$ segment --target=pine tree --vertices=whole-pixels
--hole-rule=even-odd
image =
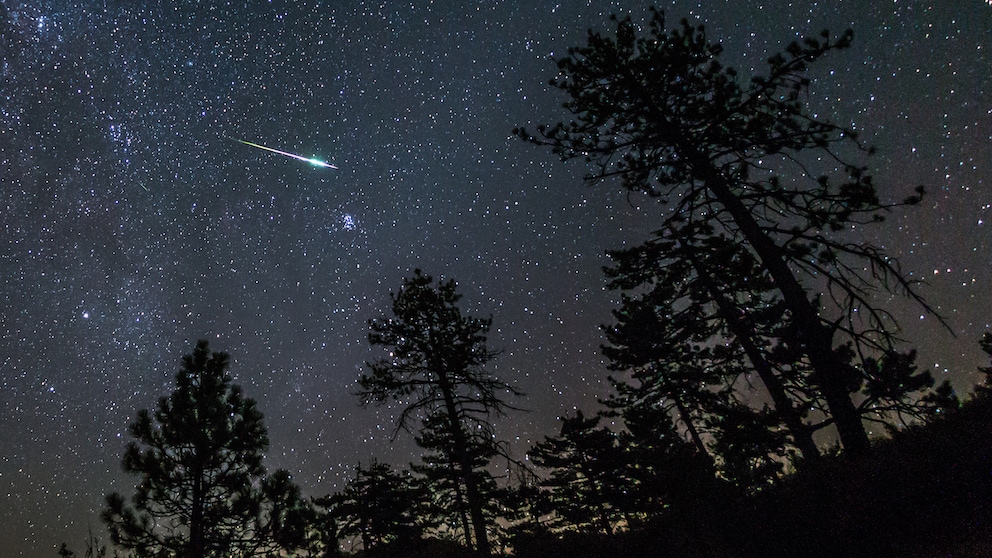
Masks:
[[[621,296],[621,308],[613,313],[617,323],[603,328],[609,343],[601,349],[610,360],[610,369],[630,374],[630,381],[611,380],[618,392],[603,403],[623,413],[655,407],[673,416],[700,453],[716,465],[711,453],[716,453],[722,475],[746,487],[767,482],[769,474],[781,469],[781,457],[795,453],[787,444],[799,449],[808,460],[819,456],[811,434],[824,423],[807,423],[804,410],[822,406],[807,387],[808,373],[790,351],[782,328],[784,308],[748,251],[720,236],[703,236],[696,247],[686,239],[657,238],[639,247],[609,253],[616,263],[606,270],[613,289],[649,285],[649,289]],[[772,408],[748,405],[747,401],[771,399]],[[662,253],[668,256],[664,266],[654,267]]]
[[[743,404],[737,403],[728,406],[720,413],[713,430],[714,452],[720,456],[719,470],[722,477],[744,492],[756,492],[774,483],[781,473],[786,462],[794,461],[794,457],[787,447],[784,432],[778,429],[779,423],[775,414],[767,409],[755,410]]]
[[[188,558],[263,556],[284,549],[295,549],[303,544],[310,510],[285,470],[267,477],[262,461],[269,439],[254,400],[245,397],[226,371],[229,360],[227,353],[210,352],[206,341],[198,341],[192,354],[184,356],[172,395],[161,398],[155,411],[141,410],[129,431],[136,441],[130,443],[123,458],[124,471],[141,479],[129,503],[120,493],[110,493],[102,519],[108,525],[113,543],[137,556],[172,556]]]
[[[424,450],[420,463],[411,464],[411,469],[418,474],[428,496],[423,512],[428,517],[427,522],[450,532],[457,532],[453,525],[460,526],[466,546],[471,546],[472,523],[469,517],[471,509],[467,497],[467,492],[460,473],[463,456],[457,451],[464,451],[471,466],[480,500],[483,504],[483,515],[488,526],[492,524],[492,505],[495,499],[496,481],[486,468],[497,452],[488,429],[482,432],[462,432],[462,438],[468,445],[461,450],[450,432],[450,421],[442,410],[424,419],[421,428],[415,437],[416,444]]]
[[[920,372],[915,364],[916,350],[901,352],[893,350],[883,353],[879,358],[867,357],[863,359],[862,365],[866,379],[862,391],[863,399],[859,407],[869,419],[889,425],[888,417],[894,417],[899,420],[899,426],[904,426],[914,421],[927,421],[933,418],[939,411],[957,407],[959,402],[948,380],[935,388],[935,380],[929,372]],[[907,401],[907,394],[925,393],[918,401]]]
[[[393,317],[383,317],[370,320],[369,344],[387,349],[387,356],[368,364],[369,372],[361,377],[359,395],[365,405],[397,400],[406,403],[397,421],[397,430],[408,430],[415,417],[430,421],[430,426],[438,430],[447,446],[443,454],[453,460],[450,483],[462,491],[472,534],[472,547],[480,554],[487,555],[491,552],[485,512],[486,506],[476,448],[493,445],[491,418],[510,409],[505,397],[520,395],[513,387],[494,378],[483,367],[497,355],[485,345],[491,321],[463,315],[457,305],[461,297],[453,280],[434,285],[434,279],[417,269],[411,278],[405,279],[399,291],[391,294]]]
[[[671,421],[669,411],[646,400],[623,406],[621,416],[626,429],[619,434],[619,447],[623,452],[624,476],[629,482],[627,509],[642,515],[652,516],[664,513],[682,513],[695,508],[713,492],[717,485],[714,462],[708,454],[701,451],[692,443],[686,441]]]
[[[368,552],[381,545],[400,540],[411,540],[419,538],[422,529],[417,517],[417,506],[426,497],[408,471],[396,473],[387,465],[373,459],[367,467],[357,466],[354,475],[341,492],[318,500],[318,504],[328,509],[330,516],[336,520],[338,537],[342,539],[357,537],[361,540],[363,549]]]
[[[549,470],[550,475],[541,485],[550,490],[551,502],[560,525],[601,531],[606,534],[612,534],[615,526],[622,518],[624,511],[622,503],[630,486],[624,474],[624,463],[617,435],[608,429],[599,426],[600,416],[595,416],[587,419],[580,410],[572,417],[563,417],[560,434],[555,437],[547,437],[528,452],[529,459],[537,466]]]
[[[844,232],[866,223],[881,221],[886,209],[919,202],[922,189],[898,204],[881,203],[866,167],[855,160],[867,152],[850,129],[829,122],[806,110],[803,95],[809,83],[805,70],[828,53],[850,46],[850,32],[833,39],[827,32],[789,45],[784,53],[769,58],[767,72],[745,81],[719,61],[722,46],[707,39],[704,29],[685,22],[669,31],[662,13],[655,11],[642,38],[630,18],[618,20],[615,39],[590,31],[587,46],[573,49],[557,63],[560,74],[552,83],[570,97],[564,105],[574,118],[550,127],[539,127],[537,136],[521,128],[515,132],[527,141],[551,146],[562,159],[582,158],[593,166],[590,182],[618,176],[627,190],[656,196],[669,210],[656,234],[678,247],[683,240],[705,251],[699,232],[707,230],[747,249],[774,290],[792,338],[783,340],[808,366],[810,387],[815,390],[848,452],[863,452],[870,446],[862,415],[851,396],[863,387],[863,371],[834,349],[850,342],[859,356],[895,350],[898,327],[891,315],[875,303],[879,287],[903,293],[930,310],[900,267],[877,246],[851,240]],[[668,249],[653,263],[656,269],[669,260],[687,258]],[[727,310],[718,309],[729,333],[736,335]],[[693,282],[706,281],[707,273],[692,272]],[[828,167],[817,163],[816,159],[832,161]]]
[[[682,303],[686,284],[669,275],[657,281],[654,289],[637,299],[622,294],[622,309],[613,312],[618,323],[603,328],[609,344],[602,347],[603,354],[608,357],[610,370],[629,372],[633,384],[610,378],[618,394],[603,403],[612,408],[622,410],[628,406],[641,405],[656,405],[668,412],[685,432],[702,455],[709,453],[703,438],[713,413],[722,408],[722,401],[730,395],[726,388],[734,384],[723,376],[723,370],[712,365],[714,349],[705,342],[716,334],[713,324],[704,319],[704,305],[691,300]],[[668,266],[665,271],[672,272],[677,266]]]
[[[553,513],[554,509],[548,491],[541,488],[540,484],[542,479],[529,467],[519,467],[516,471],[516,481],[501,487],[498,499],[500,506],[500,520],[504,523],[509,546],[517,548],[522,540],[550,534],[550,526],[545,523],[544,518]]]
[[[818,400],[804,387],[809,375],[794,358],[782,360],[782,355],[792,356],[782,325],[785,311],[771,284],[748,250],[699,226],[693,240],[684,228],[678,239],[660,237],[628,250],[609,252],[616,265],[607,269],[611,288],[624,290],[647,284],[651,288],[637,296],[622,295],[622,308],[614,313],[618,324],[604,328],[610,345],[603,348],[613,370],[632,371],[643,388],[667,379],[658,372],[676,367],[686,370],[678,383],[661,392],[667,397],[696,393],[692,403],[701,408],[691,410],[708,417],[734,400],[754,399],[737,391],[757,384],[773,403],[772,413],[760,411],[767,418],[775,417],[791,436],[792,442],[808,460],[819,456],[812,434],[816,427],[807,423],[805,409],[821,407]],[[691,429],[692,439],[700,446],[699,436]],[[748,379],[755,372],[758,382]],[[658,257],[666,258],[661,266]]]

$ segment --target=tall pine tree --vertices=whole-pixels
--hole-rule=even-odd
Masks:
[[[411,464],[411,469],[420,476],[420,480],[428,495],[423,511],[429,524],[450,530],[450,525],[460,525],[467,545],[471,545],[472,522],[469,517],[470,506],[467,498],[466,487],[460,480],[461,454],[455,453],[457,446],[450,432],[450,422],[442,410],[424,419],[420,430],[415,437],[416,444],[424,450],[420,463]],[[497,447],[492,443],[492,436],[487,430],[481,433],[463,432],[463,438],[468,444],[464,451],[469,456],[480,500],[483,504],[483,513],[487,526],[492,525],[490,512],[493,503],[496,483],[487,466],[496,454]]]
[[[129,430],[135,441],[130,443],[123,458],[123,469],[141,480],[129,501],[119,493],[109,494],[102,519],[107,524],[114,544],[138,556],[166,556],[197,558],[262,556],[304,545],[311,511],[285,470],[268,476],[261,462],[268,444],[267,433],[254,400],[244,397],[227,372],[229,360],[227,353],[210,352],[206,341],[198,341],[192,354],[183,357],[172,395],[161,398],[155,411],[141,410]]]
[[[487,335],[492,320],[463,315],[457,304],[461,297],[453,280],[434,284],[433,278],[417,269],[412,277],[405,279],[399,291],[392,294],[392,317],[382,317],[370,320],[369,344],[385,348],[388,355],[368,364],[369,372],[361,377],[359,395],[366,406],[396,400],[405,403],[397,422],[397,429],[408,429],[417,416],[435,430],[432,441],[444,444],[443,457],[450,462],[451,484],[463,494],[465,510],[472,533],[465,536],[479,554],[488,555],[491,551],[485,511],[486,505],[482,484],[484,460],[479,462],[480,448],[494,447],[491,419],[509,409],[506,397],[521,395],[513,386],[497,380],[484,367],[497,353],[487,348]]]
[[[700,233],[723,237],[747,249],[782,305],[788,346],[808,364],[809,379],[847,451],[862,452],[870,445],[861,412],[851,395],[863,387],[865,370],[835,348],[850,343],[859,357],[896,350],[898,327],[890,314],[876,304],[879,287],[905,294],[930,309],[898,265],[877,246],[851,239],[844,231],[882,219],[882,213],[898,205],[880,202],[867,167],[856,160],[864,150],[853,131],[825,120],[806,109],[803,94],[810,83],[805,71],[822,57],[851,43],[850,32],[833,39],[826,33],[797,42],[768,60],[767,73],[745,81],[719,61],[723,46],[707,39],[704,29],[685,22],[669,31],[662,13],[655,11],[643,37],[630,19],[617,20],[615,39],[590,31],[587,46],[573,49],[557,63],[560,74],[552,83],[568,95],[565,105],[572,119],[531,133],[518,128],[517,134],[528,141],[550,146],[564,160],[579,158],[592,164],[591,182],[618,176],[628,191],[649,193],[664,203],[668,211],[657,232],[678,247],[683,241],[705,250]],[[669,249],[658,256],[656,267],[671,259],[686,259]],[[727,323],[724,331],[736,336],[726,309],[716,309]],[[692,282],[705,281],[709,274],[692,271]],[[901,204],[917,203],[921,189]]]

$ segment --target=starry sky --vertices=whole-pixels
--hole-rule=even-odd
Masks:
[[[105,537],[98,515],[107,491],[130,493],[135,482],[120,473],[120,460],[134,414],[170,392],[179,359],[202,337],[232,356],[231,374],[264,411],[271,440],[267,466],[288,469],[309,496],[337,491],[357,463],[374,456],[400,466],[418,458],[408,436],[391,441],[394,408],[361,409],[353,393],[364,362],[378,355],[366,343],[366,320],[388,311],[389,295],[414,268],[459,282],[466,311],[494,317],[491,346],[503,351],[490,370],[529,394],[518,403],[529,410],[498,422],[498,434],[521,450],[557,430],[556,417],[576,407],[591,409],[607,388],[598,325],[609,321],[617,295],[604,290],[604,250],[647,238],[662,208],[621,192],[617,184],[584,185],[584,169],[511,137],[512,127],[560,120],[562,96],[546,84],[556,74],[552,59],[584,41],[586,29],[608,30],[610,12],[646,19],[648,2],[359,1],[329,0],[226,2],[0,0],[0,541],[0,556],[52,556],[62,540],[79,550],[88,528]],[[683,17],[706,24],[711,39],[723,41],[726,61],[746,75],[795,38],[824,29],[855,31],[855,46],[816,65],[809,99],[813,112],[855,127],[880,153],[869,161],[883,199],[900,200],[922,183],[930,193],[918,209],[898,213],[863,235],[898,258],[909,275],[928,281],[923,293],[950,323],[951,333],[897,296],[888,301],[905,326],[905,336],[920,352],[919,363],[966,394],[983,360],[976,341],[992,320],[992,3],[986,0],[803,2],[747,0],[659,2],[673,22]],[[336,165],[335,171],[230,140],[253,142]]]

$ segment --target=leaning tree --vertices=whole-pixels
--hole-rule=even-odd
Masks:
[[[754,372],[775,408],[766,418],[771,418],[792,436],[790,441],[808,459],[818,455],[812,432],[825,423],[806,424],[807,409],[823,407],[807,387],[808,371],[797,364],[782,340],[784,307],[767,277],[763,276],[756,260],[746,248],[719,236],[708,236],[697,247],[680,239],[658,238],[635,248],[608,252],[616,264],[606,270],[611,288],[635,290],[649,284],[650,288],[633,294],[621,293],[621,308],[613,312],[616,323],[603,327],[608,343],[602,348],[612,370],[628,372],[633,383],[613,380],[619,394],[608,402],[614,407],[651,401],[669,409],[698,448],[706,453],[701,432],[714,435],[727,409],[739,406],[748,395],[739,387],[752,385],[746,378]]]
[[[463,315],[457,304],[461,297],[453,280],[434,284],[433,278],[417,269],[412,277],[406,278],[398,292],[391,294],[393,316],[369,320],[369,340],[371,345],[387,348],[387,356],[368,363],[369,373],[361,376],[359,394],[364,405],[380,404],[393,400],[406,404],[398,417],[396,431],[409,429],[418,418],[431,427],[430,450],[440,452],[452,476],[449,484],[465,499],[457,498],[455,504],[463,503],[473,533],[465,533],[466,542],[482,555],[491,551],[485,516],[486,505],[482,481],[487,475],[482,469],[495,450],[492,419],[510,408],[506,397],[521,395],[516,389],[492,376],[484,366],[498,354],[487,347],[487,336],[492,320]]]
[[[659,239],[678,247],[690,246],[701,262],[716,261],[705,254],[707,239],[718,236],[747,249],[783,306],[781,342],[809,365],[809,380],[848,452],[861,452],[870,445],[861,412],[851,394],[861,391],[867,378],[856,358],[896,351],[898,328],[893,316],[876,301],[879,288],[900,292],[930,310],[900,266],[878,247],[846,234],[862,224],[880,221],[886,209],[918,202],[923,189],[899,203],[882,203],[861,156],[868,153],[852,129],[831,122],[806,108],[807,69],[826,54],[850,45],[851,32],[835,38],[826,33],[790,44],[783,53],[770,57],[766,72],[746,80],[720,62],[722,45],[708,40],[703,28],[686,22],[669,31],[663,14],[655,9],[643,37],[631,19],[616,20],[616,38],[590,31],[587,46],[571,49],[558,63],[559,75],[551,84],[565,92],[570,120],[551,126],[515,130],[522,139],[551,147],[562,159],[584,159],[593,169],[587,178],[592,182],[618,177],[626,190],[656,196],[667,208],[657,233],[643,248],[651,252]],[[680,257],[667,251],[655,256],[658,267]],[[724,335],[737,336],[725,309],[716,309],[728,323]],[[709,271],[692,270],[693,281],[704,281]]]

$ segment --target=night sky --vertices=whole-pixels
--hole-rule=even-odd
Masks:
[[[389,295],[414,268],[459,282],[467,311],[494,319],[491,347],[503,350],[490,369],[529,394],[518,403],[529,410],[499,422],[498,434],[520,451],[557,430],[556,417],[578,406],[588,410],[607,392],[598,325],[609,321],[617,294],[604,291],[604,250],[647,238],[662,209],[609,183],[585,185],[582,164],[562,164],[550,152],[511,138],[511,129],[564,119],[561,94],[546,84],[556,73],[551,59],[584,42],[586,29],[609,30],[612,11],[647,18],[647,2],[327,2],[0,1],[0,542],[0,556],[53,556],[60,541],[81,550],[87,529],[106,539],[99,517],[104,494],[115,490],[130,494],[136,481],[120,473],[120,460],[135,413],[171,392],[179,360],[202,337],[232,356],[231,374],[264,411],[271,442],[268,467],[289,469],[308,496],[321,496],[339,489],[357,463],[374,456],[400,467],[418,458],[408,436],[390,442],[395,408],[361,409],[353,393],[364,362],[378,355],[366,342],[366,320],[388,311]],[[711,39],[724,41],[726,61],[747,75],[794,38],[826,28],[855,30],[855,44],[814,67],[811,110],[856,128],[880,153],[869,161],[883,200],[900,200],[922,183],[930,193],[919,208],[896,213],[863,236],[899,258],[906,272],[929,283],[923,292],[949,322],[953,335],[899,297],[890,300],[924,366],[967,393],[983,360],[976,341],[992,320],[992,2],[984,0],[807,2],[715,0],[661,3],[673,23],[682,17],[706,23]],[[335,171],[229,140],[241,139],[334,164]]]

